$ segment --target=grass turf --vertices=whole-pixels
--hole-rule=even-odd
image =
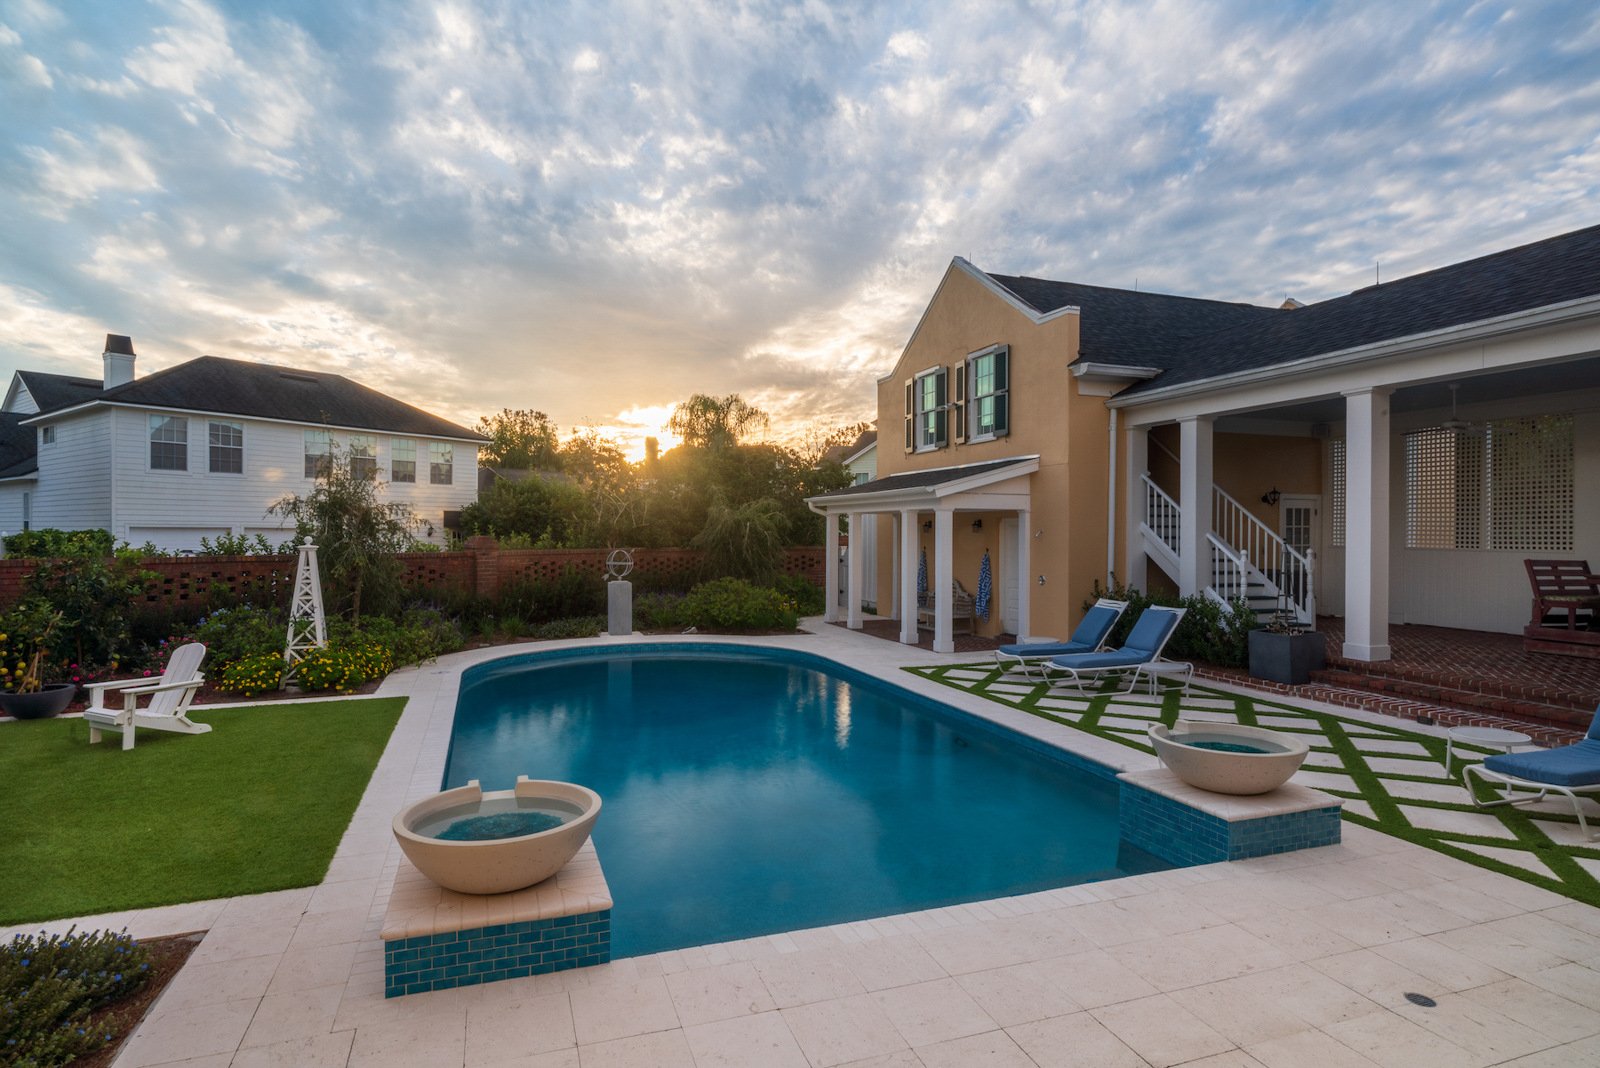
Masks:
[[[320,883],[405,703],[403,698],[192,710],[191,718],[214,725],[213,732],[192,736],[140,730],[134,750],[123,752],[116,734],[91,747],[82,719],[51,719],[0,724],[0,817],[4,822],[0,888],[0,926],[305,886]]]

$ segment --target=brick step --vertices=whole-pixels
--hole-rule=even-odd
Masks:
[[[1524,679],[1512,680],[1464,674],[1453,674],[1419,666],[1390,662],[1373,662],[1353,661],[1330,655],[1326,670],[1341,672],[1349,676],[1365,679],[1404,681],[1451,691],[1468,692],[1585,712],[1592,717],[1594,709],[1594,694],[1577,689],[1531,683]],[[1377,681],[1360,685],[1377,687],[1383,684]]]
[[[1593,706],[1565,703],[1556,704],[1526,696],[1489,693],[1479,689],[1465,689],[1393,675],[1330,668],[1312,673],[1313,683],[1345,691],[1358,691],[1445,707],[1471,713],[1544,723],[1566,728],[1586,729],[1593,716]]]

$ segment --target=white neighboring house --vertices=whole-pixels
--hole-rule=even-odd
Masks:
[[[851,444],[834,447],[825,454],[827,458],[836,459],[852,474],[854,485],[861,485],[877,477],[877,430],[864,430]],[[852,518],[851,536],[860,536],[865,554],[863,558],[863,609],[876,612],[877,568],[877,515],[866,515]],[[845,606],[849,572],[841,565],[836,601]],[[853,528],[859,524],[859,532]]]
[[[316,472],[333,444],[381,481],[384,499],[407,503],[432,529],[431,540],[444,542],[444,517],[477,499],[477,448],[486,440],[473,432],[338,375],[204,356],[142,378],[134,377],[135,352],[128,336],[107,335],[101,381],[26,370],[16,371],[0,410],[0,531],[102,528],[135,546],[150,542],[165,550],[197,550],[203,537],[264,534],[276,544],[293,532],[267,509],[286,494],[307,494],[314,486]]]

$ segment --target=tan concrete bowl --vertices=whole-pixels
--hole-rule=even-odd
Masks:
[[[558,781],[533,780],[521,775],[512,791],[483,792],[478,781],[430,796],[404,809],[394,819],[393,832],[403,852],[424,875],[446,889],[473,894],[497,894],[520,890],[549,878],[567,864],[588,838],[601,810],[601,796],[586,787]],[[536,809],[565,817],[561,826],[517,837],[465,841],[441,839],[433,836],[457,820],[483,815],[521,811]]]
[[[1299,768],[1309,754],[1309,745],[1299,737],[1267,729],[1236,724],[1180,720],[1173,731],[1160,724],[1151,727],[1148,734],[1162,762],[1183,781],[1202,790],[1233,795],[1255,795],[1269,792],[1284,784]],[[1250,747],[1251,752],[1224,751],[1204,746],[1219,744]]]

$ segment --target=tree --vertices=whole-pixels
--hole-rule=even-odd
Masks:
[[[310,536],[318,547],[319,562],[324,572],[324,591],[335,594],[328,599],[341,609],[347,604],[353,618],[359,622],[364,596],[370,603],[398,601],[404,568],[394,554],[410,549],[414,543],[414,533],[428,526],[404,503],[379,501],[379,480],[354,474],[336,446],[318,475],[315,488],[307,496],[288,495],[273,503],[268,512],[294,520],[298,537]]]
[[[678,436],[685,446],[719,450],[739,445],[752,432],[766,429],[771,423],[766,413],[746,403],[737,393],[719,397],[696,393],[686,401],[677,405],[668,423],[668,429]]]
[[[462,534],[489,534],[497,536],[524,535],[538,547],[578,547],[590,514],[590,502],[581,488],[568,482],[530,477],[521,482],[499,481],[477,501],[466,506],[461,513]]]
[[[815,424],[807,428],[793,446],[794,451],[802,461],[813,466],[821,464],[829,451],[837,446],[851,446],[865,433],[873,429],[873,424],[864,421],[827,428],[824,424]]]
[[[764,585],[772,585],[781,561],[787,525],[782,506],[771,498],[758,498],[732,507],[719,496],[711,504],[704,527],[690,544],[703,550],[708,573],[715,576],[742,578]]]
[[[556,470],[560,468],[560,453],[557,428],[543,411],[507,408],[494,417],[480,417],[478,431],[490,441],[479,449],[480,462],[488,465],[531,470]]]

